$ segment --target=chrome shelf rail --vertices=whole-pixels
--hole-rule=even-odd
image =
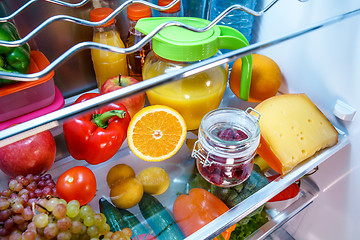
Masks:
[[[78,43],[57,58],[44,69],[36,73],[30,74],[11,73],[0,71],[0,77],[6,79],[20,81],[31,81],[38,80],[53,70],[57,68],[60,64],[64,62],[74,54],[82,50],[94,48],[124,54],[129,54],[137,51],[147,43],[150,42],[153,37],[163,29],[170,26],[177,26],[196,32],[204,32],[210,29],[215,25],[223,18],[232,11],[236,9],[242,10],[254,15],[260,16],[272,7],[278,0],[274,0],[266,6],[263,10],[257,12],[240,5],[233,5],[228,8],[216,18],[206,26],[202,28],[198,28],[176,21],[170,21],[160,25],[138,43],[128,48],[118,48],[103,44],[92,42],[90,41]],[[22,39],[15,41],[0,41],[0,46],[18,46],[22,45],[51,22],[61,19],[92,27],[101,25],[107,22],[119,13],[127,6],[133,3],[141,3],[158,10],[162,11],[170,8],[180,0],[175,0],[165,7],[161,7],[142,0],[128,0],[121,5],[112,13],[104,19],[98,22],[93,22],[63,15],[58,15],[48,19],[41,24],[36,28],[32,32]]]
[[[265,42],[256,43],[243,48],[238,49],[225,54],[210,58],[175,71],[170,72],[138,83],[116,91],[111,92],[78,104],[70,106],[37,118],[14,126],[10,128],[0,131],[0,147],[4,146],[26,137],[56,126],[60,125],[62,121],[69,117],[77,115],[112,102],[119,99],[141,92],[145,91],[151,88],[165,83],[184,78],[226,63],[234,61],[240,57],[245,56],[254,52],[286,41],[303,35],[318,29],[334,24],[343,20],[360,14],[360,8],[341,14],[304,29],[275,39]],[[42,71],[36,74],[31,74],[31,76],[38,76],[47,72],[52,68],[54,64],[60,64],[60,59],[58,62],[54,62]],[[106,49],[116,51],[121,50],[120,53],[124,53],[124,49],[119,49],[114,47],[110,47],[106,45],[101,45]],[[173,23],[169,22],[167,24],[178,24],[178,22]],[[157,27],[162,29],[162,26]],[[143,39],[143,42],[148,40]],[[87,47],[85,44],[83,47]]]
[[[4,22],[9,21],[16,17],[18,15],[23,11],[35,3],[39,1],[40,0],[31,0],[18,9],[11,14],[5,17],[1,17],[0,20],[0,22]],[[81,2],[72,4],[73,3],[68,3],[63,1],[57,0],[42,0],[53,4],[54,4],[67,7],[78,8],[84,6],[90,0],[82,0]]]
[[[12,41],[6,41],[0,40],[0,46],[15,47],[20,46],[24,44],[36,35],[41,31],[47,26],[52,23],[60,20],[74,23],[85,26],[94,27],[102,25],[106,23],[115,17],[121,12],[128,6],[134,3],[140,3],[150,7],[151,8],[160,11],[168,10],[181,0],[174,0],[169,4],[165,6],[159,6],[143,0],[127,0],[117,8],[108,16],[102,20],[97,22],[94,22],[66,15],[56,15],[51,17],[47,19],[34,29],[28,34],[20,40]]]
[[[127,0],[117,8],[107,17],[102,20],[97,22],[93,22],[86,20],[70,16],[64,15],[56,15],[47,19],[43,22],[26,36],[19,40],[13,41],[6,41],[0,40],[0,46],[15,47],[25,44],[28,41],[41,31],[48,25],[56,21],[60,21],[61,20],[70,22],[85,26],[94,27],[102,25],[106,23],[116,16],[121,12],[128,6],[134,3],[140,3],[159,11],[164,11],[169,9],[176,4],[179,0],[174,0],[169,4],[162,7],[143,0]],[[266,6],[263,10],[257,12],[250,9],[244,6],[238,4],[231,6],[227,9],[209,24],[206,28],[201,29],[197,29],[190,26],[188,29],[195,31],[206,31],[235,9],[239,9],[248,13],[255,16],[261,16],[273,6],[273,5],[280,0],[272,0],[272,2]]]

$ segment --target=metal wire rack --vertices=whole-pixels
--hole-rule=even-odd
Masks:
[[[30,74],[25,74],[4,72],[0,72],[0,77],[6,79],[20,81],[33,81],[39,79],[58,67],[62,63],[69,59],[74,54],[82,50],[94,48],[113,52],[123,54],[129,54],[137,51],[143,47],[147,43],[158,33],[165,28],[171,26],[177,26],[196,32],[204,32],[210,29],[231,12],[238,9],[254,16],[261,16],[280,0],[272,0],[265,8],[260,11],[255,11],[239,4],[233,5],[228,8],[224,11],[216,18],[206,26],[202,28],[198,28],[176,21],[170,21],[162,24],[157,27],[138,43],[128,48],[120,48],[90,41],[78,43],[69,49],[57,58],[44,69],[36,73]],[[94,27],[102,25],[106,23],[116,16],[128,6],[134,3],[140,3],[159,11],[164,11],[174,6],[174,5],[181,0],[174,0],[166,6],[161,7],[143,0],[127,0],[117,8],[109,16],[102,20],[97,22],[93,22],[78,18],[65,15],[56,15],[47,19],[23,38],[15,41],[6,41],[0,40],[0,46],[13,47],[21,46],[34,37],[47,26],[52,23],[58,21],[66,21],[85,26]],[[38,0],[31,0],[12,14],[4,18],[0,18],[0,22],[8,21],[10,20],[32,4]],[[80,7],[86,4],[90,0],[84,0],[76,4],[69,4],[61,1],[53,0],[45,0],[48,2],[68,7]]]

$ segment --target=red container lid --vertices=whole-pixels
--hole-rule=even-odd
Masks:
[[[138,20],[142,18],[151,17],[151,8],[145,5],[138,3],[134,3],[127,7],[127,12],[129,19],[133,20],[134,21]]]
[[[52,71],[46,75],[38,80],[34,81],[19,81],[16,83],[6,85],[2,87],[0,87],[0,97],[8,95],[12,93],[24,90],[41,84],[53,78],[54,74],[54,71]],[[42,70],[50,64],[50,63],[43,53],[39,51],[33,50],[32,50],[30,55],[30,59],[29,74],[38,72]]]
[[[101,8],[96,8],[90,11],[90,21],[95,22],[96,22],[100,21],[104,19],[113,12],[113,9],[105,7]],[[115,23],[115,18],[112,18],[112,19],[103,25],[99,26],[100,27],[106,27],[111,25]]]
[[[172,13],[180,11],[181,1],[178,2],[171,8],[165,11],[161,11],[167,13]],[[174,0],[158,0],[158,5],[161,6],[166,6],[172,2]]]

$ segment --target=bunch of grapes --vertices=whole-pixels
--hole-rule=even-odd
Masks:
[[[8,188],[0,191],[0,239],[5,240],[41,240],[46,239],[69,240],[83,239],[90,240],[95,240],[100,238],[104,240],[130,240],[132,233],[131,229],[124,229],[114,233],[110,231],[110,227],[106,222],[106,218],[104,214],[100,213],[95,213],[91,207],[87,205],[81,206],[78,201],[74,200],[67,203],[64,199],[59,199],[56,192],[56,185],[49,173],[42,176],[29,174],[26,177],[20,176],[10,179],[8,184]]]
[[[0,237],[6,236],[16,230],[21,232],[25,230],[32,219],[34,214],[32,209],[33,203],[36,203],[46,197],[53,197],[57,196],[56,191],[56,185],[50,174],[42,175],[44,176],[30,174],[26,176],[18,176],[9,180],[7,189],[2,190],[0,193]]]
[[[37,213],[32,217],[32,222],[28,224],[27,229],[23,232],[15,231],[10,234],[9,239],[24,240],[47,239],[68,240],[98,240],[100,237],[104,240],[129,240],[133,232],[129,229],[125,229],[114,233],[110,232],[110,227],[106,222],[106,218],[104,214],[100,213],[95,213],[89,205],[85,205],[81,206],[77,200],[73,200],[67,203],[65,200],[57,198],[53,198],[49,199],[45,199],[42,203],[43,205],[38,204]]]

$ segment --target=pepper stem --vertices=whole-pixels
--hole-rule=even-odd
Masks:
[[[93,114],[92,118],[92,122],[96,124],[97,126],[105,129],[108,125],[108,121],[112,118],[116,116],[120,118],[124,118],[126,116],[126,112],[123,110],[112,110],[99,114]]]

